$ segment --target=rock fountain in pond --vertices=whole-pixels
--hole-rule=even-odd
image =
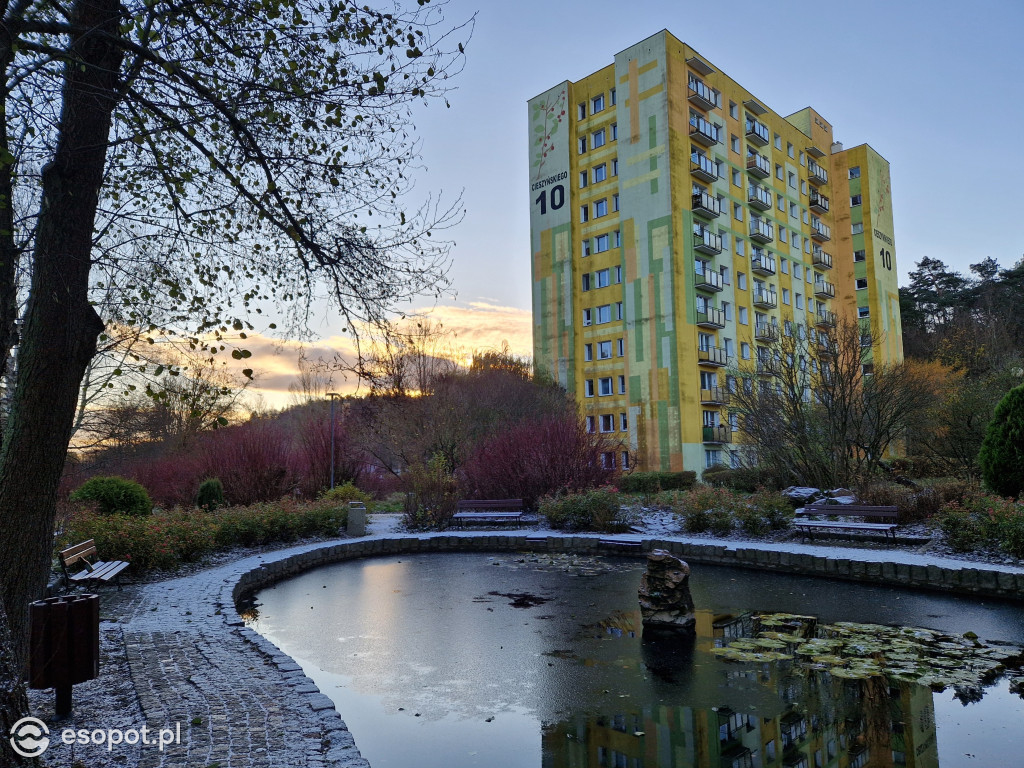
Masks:
[[[694,606],[688,583],[690,571],[688,564],[667,551],[658,549],[648,554],[648,568],[642,578],[639,590],[639,597],[644,629],[660,632],[666,631],[693,634],[695,625]]]

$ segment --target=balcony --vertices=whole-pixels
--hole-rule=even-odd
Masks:
[[[725,327],[725,316],[723,310],[712,307],[708,307],[704,310],[697,310],[697,317],[696,324],[701,327],[720,329]]]
[[[705,83],[698,79],[691,77],[689,81],[689,94],[688,98],[691,103],[704,111],[721,107],[721,97],[719,91],[708,87]]]
[[[817,344],[819,352],[819,354],[829,356],[835,356],[837,353],[837,348],[836,343],[832,341],[827,337],[822,334],[819,336]]]
[[[725,405],[729,403],[730,392],[725,388],[716,386],[706,390],[701,389],[700,398],[702,404],[711,405]]]
[[[780,374],[780,361],[773,360],[767,357],[757,357],[755,368],[757,374],[771,376]]]
[[[770,276],[776,274],[776,263],[774,257],[760,249],[755,249],[751,257],[751,270],[761,275]]]
[[[721,236],[697,224],[694,228],[694,237],[693,244],[696,251],[714,256],[722,252],[722,240]]]
[[[832,283],[822,280],[816,280],[814,283],[814,293],[817,298],[822,299],[831,299],[835,297],[835,287]]]
[[[819,247],[814,247],[812,254],[812,263],[815,268],[824,269],[832,269],[833,263],[832,255],[824,251]]]
[[[706,192],[700,192],[692,194],[692,209],[694,213],[706,218],[717,218],[721,213],[720,204],[717,198],[713,197]]]
[[[833,328],[836,324],[836,314],[830,310],[819,309],[816,314],[815,323],[818,327]]]
[[[691,173],[696,177],[707,182],[712,182],[716,180],[720,177],[719,170],[719,163],[700,153],[695,152],[691,154]]]
[[[749,141],[759,146],[764,146],[768,144],[770,140],[770,134],[768,128],[762,123],[756,119],[748,118],[746,121],[746,136]]]
[[[830,228],[815,217],[812,217],[811,222],[812,238],[821,242],[825,242],[831,240],[831,235]]]
[[[707,348],[698,348],[698,364],[713,367],[723,367],[728,366],[730,361],[725,349],[716,347],[711,347]]]
[[[817,190],[812,188],[809,192],[809,208],[817,213],[827,213],[829,210],[829,199],[827,196],[820,194]]]
[[[698,290],[702,290],[716,292],[723,290],[723,279],[720,273],[706,268],[704,271],[695,273],[695,286]]]
[[[808,169],[808,178],[812,183],[820,185],[828,183],[828,172],[813,160],[808,159],[807,167]]]
[[[748,203],[753,207],[762,210],[767,210],[772,208],[772,194],[766,189],[756,184],[751,184],[748,189]]]
[[[703,428],[703,442],[707,444],[726,444],[731,442],[731,431],[729,427],[724,425],[714,426],[709,426],[705,425]]]
[[[753,303],[755,307],[770,309],[776,308],[778,304],[777,299],[777,294],[775,291],[762,288],[755,288],[753,295]]]
[[[706,147],[714,146],[720,142],[721,128],[700,117],[692,115],[690,119],[690,138]]]
[[[776,341],[779,337],[779,327],[773,323],[765,322],[755,323],[754,334],[755,340],[766,343],[770,343]]]
[[[749,234],[750,238],[758,242],[765,243],[769,243],[773,241],[774,237],[774,229],[773,224],[769,221],[754,217],[750,221]]]
[[[769,161],[767,157],[756,153],[748,154],[746,165],[746,169],[752,175],[761,178],[768,178],[771,174],[771,170]]]

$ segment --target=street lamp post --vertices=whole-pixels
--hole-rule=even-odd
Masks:
[[[330,400],[330,418],[331,422],[330,431],[330,454],[331,458],[330,475],[330,488],[332,491],[335,487],[335,401],[341,394],[334,392],[328,392],[326,393]]]

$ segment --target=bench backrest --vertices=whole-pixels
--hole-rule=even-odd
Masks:
[[[59,554],[60,559],[65,568],[81,560],[85,560],[96,557],[97,551],[94,540],[91,539],[63,550]]]
[[[495,500],[462,500],[457,503],[457,510],[522,510],[523,506],[523,499],[497,499]]]
[[[810,510],[815,514],[846,515],[874,519],[890,518],[895,519],[898,515],[896,506],[877,506],[849,504],[829,504],[824,505],[810,505],[803,509]]]

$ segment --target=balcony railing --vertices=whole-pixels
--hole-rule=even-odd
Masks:
[[[814,247],[812,254],[812,262],[814,267],[822,269],[831,269],[833,266],[833,260],[832,255],[824,251],[819,247]]]
[[[697,317],[696,324],[701,327],[720,328],[725,328],[725,316],[723,310],[712,307],[708,307],[704,310],[697,310]]]
[[[827,196],[820,194],[817,190],[812,188],[809,192],[809,205],[810,209],[818,213],[827,213],[829,210],[829,199]]]
[[[769,221],[758,218],[752,218],[750,222],[749,231],[749,235],[752,239],[762,243],[769,243],[773,241],[774,237],[774,229],[773,224]]]
[[[830,310],[818,309],[816,315],[815,322],[818,327],[834,327],[836,323],[836,314]]]
[[[834,356],[837,352],[837,348],[836,343],[824,336],[820,335],[817,343],[820,355]]]
[[[729,366],[730,361],[729,356],[725,349],[716,347],[698,348],[698,364],[717,367]]]
[[[720,176],[719,171],[719,163],[703,154],[693,152],[691,155],[691,173],[699,179],[710,182],[717,180]]]
[[[766,342],[773,342],[779,338],[779,330],[778,326],[772,323],[764,322],[755,323],[754,336],[757,341]]]
[[[751,269],[759,274],[773,276],[776,272],[776,263],[774,257],[762,250],[756,249],[751,258]]]
[[[808,177],[811,182],[817,184],[828,184],[828,172],[813,160],[808,159],[807,167],[808,169]]]
[[[716,255],[722,252],[722,240],[721,236],[699,225],[694,227],[694,247],[696,250],[706,254]]]
[[[760,308],[773,308],[777,307],[777,292],[765,289],[755,289],[753,297],[753,304]]]
[[[763,123],[749,117],[746,121],[746,136],[749,141],[760,146],[768,145],[770,139],[770,134],[768,128]]]
[[[766,178],[771,175],[771,170],[769,161],[767,157],[756,153],[748,154],[746,164],[746,168],[749,173],[760,178]]]
[[[695,272],[695,283],[697,289],[716,292],[723,290],[723,280],[722,276],[719,272],[709,269],[705,269],[704,272]]]
[[[730,396],[729,392],[726,388],[714,386],[709,389],[701,389],[701,403],[711,405],[721,405],[728,404]]]
[[[705,426],[703,428],[703,443],[714,443],[719,444],[731,442],[731,429],[727,426],[723,425],[715,426]]]
[[[720,94],[717,90],[710,88],[703,82],[695,78],[691,78],[689,82],[689,101],[704,110],[707,110],[721,107],[721,98]]]
[[[815,217],[812,217],[811,222],[812,238],[824,242],[831,239],[831,235],[830,228]]]
[[[824,299],[830,299],[835,297],[835,286],[830,282],[822,280],[816,280],[814,283],[814,293],[816,297]]]
[[[772,195],[767,189],[755,184],[748,186],[748,203],[752,206],[761,210],[767,210],[772,208]]]
[[[713,146],[720,142],[721,128],[700,117],[692,115],[690,119],[690,138],[708,147]]]
[[[699,192],[692,195],[692,209],[694,213],[707,218],[715,218],[719,216],[721,212],[719,200],[706,192]]]
[[[763,358],[758,357],[755,362],[755,369],[757,374],[762,375],[778,375],[780,372],[780,362],[767,357]]]

